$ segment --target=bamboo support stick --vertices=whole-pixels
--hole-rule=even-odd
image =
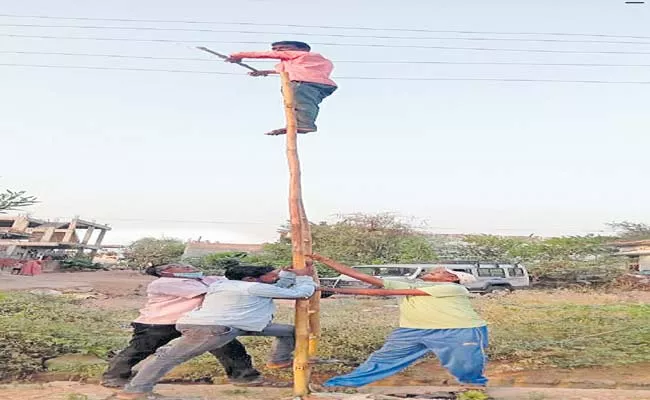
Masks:
[[[318,355],[318,348],[321,336],[320,311],[320,292],[318,292],[310,299],[309,312],[309,324],[310,328],[309,347],[309,357],[314,358]],[[311,227],[305,211],[303,202],[301,200],[301,213],[304,249],[305,254],[309,254],[313,253],[312,244]],[[313,277],[316,283],[319,284],[319,279],[317,270],[315,268]],[[310,259],[307,263],[313,263]]]
[[[294,93],[287,73],[283,71],[281,75],[282,81],[282,88],[287,126],[286,139],[286,150],[290,173],[289,201],[292,249],[293,268],[300,269],[306,268],[305,247],[303,236],[303,218],[305,214],[302,204],[300,163],[297,151],[297,127],[294,103]],[[303,398],[309,394],[310,369],[309,360],[309,342],[310,336],[309,327],[310,323],[309,312],[310,300],[296,300],[295,315],[295,329],[296,343],[293,366],[294,378],[294,397]]]

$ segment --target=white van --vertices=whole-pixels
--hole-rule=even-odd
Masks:
[[[500,263],[466,262],[444,262],[435,264],[396,264],[374,265],[362,265],[352,267],[366,274],[384,279],[406,281],[414,280],[423,272],[441,267],[470,274],[476,278],[476,282],[465,286],[471,291],[479,293],[489,293],[509,291],[530,288],[530,278],[527,270],[522,264]],[[336,288],[366,288],[371,286],[348,276],[341,275],[334,278],[320,278],[321,286]],[[328,297],[332,294],[323,292],[323,297]]]

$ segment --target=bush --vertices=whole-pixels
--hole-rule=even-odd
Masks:
[[[75,301],[59,297],[34,295],[18,293],[0,294],[0,366],[0,380],[23,378],[44,370],[43,363],[46,359],[72,353],[90,354],[105,358],[111,349],[120,349],[128,340],[129,330],[123,329],[130,316],[83,308]]]
[[[62,271],[70,271],[93,270],[99,270],[104,269],[102,265],[98,263],[94,263],[90,260],[83,258],[72,258],[74,259],[64,260],[60,261],[59,264]]]

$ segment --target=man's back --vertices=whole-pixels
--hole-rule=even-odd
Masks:
[[[247,331],[262,331],[272,320],[275,309],[273,298],[289,297],[293,298],[308,297],[312,295],[316,286],[311,277],[296,277],[296,286],[290,289],[283,288],[270,284],[233,280],[217,281],[209,287],[201,308],[191,312],[179,320],[178,324],[199,325],[217,325],[228,326]]]
[[[183,315],[195,309],[201,305],[203,298],[203,294],[207,292],[209,285],[220,279],[216,277],[207,277],[200,279],[161,277],[151,282],[147,288],[147,302],[144,307],[140,310],[140,316],[134,321],[138,323],[160,325],[173,325]]]

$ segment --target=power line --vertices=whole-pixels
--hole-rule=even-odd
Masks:
[[[209,29],[183,28],[144,27],[105,26],[89,25],[54,25],[32,24],[10,24],[0,23],[0,26],[11,27],[59,28],[70,29],[118,30],[141,31],[159,31],[216,33],[259,34],[331,37],[342,38],[392,39],[403,40],[439,40],[462,41],[507,41],[524,42],[557,43],[576,43],[599,44],[621,44],[644,45],[650,45],[650,42],[628,41],[592,40],[542,39],[483,37],[433,37],[411,36],[369,35],[332,34],[297,32],[279,32]]]
[[[239,221],[217,220],[187,220],[165,219],[156,219],[134,218],[99,218],[99,219],[108,221],[129,222],[149,222],[172,223],[181,223],[208,224],[239,225],[267,225],[280,226],[281,224],[274,222],[250,221]]]
[[[417,60],[335,60],[334,63],[375,64],[412,64],[457,65],[506,65],[529,66],[549,66],[592,67],[650,67],[650,64],[619,64],[597,63],[546,63],[524,62],[487,62],[441,61],[429,60],[431,61]],[[18,51],[10,51],[0,50],[0,54],[31,55],[45,55],[91,57],[129,59],[157,60],[166,61],[182,61],[219,62],[219,60],[214,59],[187,57],[168,57],[146,56],[139,56],[120,54],[71,53],[61,52]],[[266,62],[270,60],[255,60],[258,61]]]
[[[508,52],[543,53],[580,54],[611,54],[650,55],[650,52],[624,51],[605,51],[571,50],[531,49],[497,48],[483,47],[465,47],[443,46],[409,45],[373,44],[347,43],[317,42],[312,42],[313,45],[353,47],[390,48],[432,49],[445,50],[495,51]],[[166,39],[144,39],[122,38],[86,37],[44,35],[0,34],[3,37],[25,38],[48,39],[106,41],[119,41],[134,42],[157,43],[210,43],[233,44],[259,44],[266,45],[269,43],[257,41],[206,40],[188,40]]]
[[[178,73],[201,74],[226,75],[247,76],[240,73],[228,72],[208,71],[188,70],[166,69],[145,68],[121,67],[86,66],[70,65],[60,65],[38,64],[1,63],[0,62],[0,67],[18,67],[41,68],[72,69],[103,70],[125,71],[144,72],[159,72]]]
[[[532,35],[565,36],[600,37],[617,38],[644,39],[650,39],[650,36],[621,35],[578,33],[554,32],[518,32],[459,30],[438,30],[419,28],[405,28],[345,26],[327,25],[288,24],[272,23],[239,22],[227,21],[210,21],[188,20],[166,20],[144,19],[110,18],[78,17],[68,17],[37,15],[0,14],[0,17],[58,20],[97,21],[127,22],[162,23],[191,24],[231,25],[250,26],[268,26],[298,28],[335,29],[350,30],[375,31],[415,32],[424,33],[444,33],[467,34],[487,34],[510,35]]]
[[[334,78],[340,80],[378,80],[401,81],[464,81],[487,82],[535,83],[568,83],[591,84],[622,84],[631,85],[633,84],[646,85],[650,84],[650,81],[620,81],[598,80],[579,80],[545,79],[511,78],[476,78],[454,77],[379,77],[357,76],[340,76]],[[216,75],[228,75],[247,76],[239,73],[191,70],[163,69],[141,68],[106,67],[98,66],[58,65],[42,64],[0,63],[0,67],[48,68],[63,69],[111,70],[118,71],[159,72]]]
[[[142,218],[123,218],[99,217],[95,219],[111,222],[133,222],[156,223],[185,224],[203,224],[226,225],[272,225],[281,228],[286,221],[280,222],[258,221],[243,221],[221,220],[200,220],[178,219]],[[545,228],[548,229],[565,229],[578,230],[586,232],[598,232],[603,233],[612,231],[601,229],[587,229],[583,226],[573,225],[566,226],[554,225]],[[529,227],[516,228],[509,226],[497,226],[491,228],[491,230],[500,231],[523,232],[531,232],[540,231],[539,227],[535,228]],[[435,235],[434,230],[454,230],[458,231],[467,230],[466,228],[443,226],[425,225],[421,228]],[[69,220],[71,217],[58,217],[50,219]],[[465,233],[469,235],[472,233]]]

